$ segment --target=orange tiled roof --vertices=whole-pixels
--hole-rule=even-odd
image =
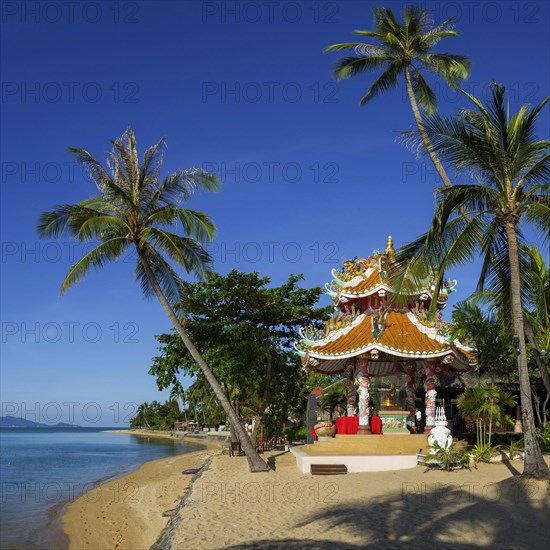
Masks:
[[[372,290],[382,284],[383,282],[380,276],[380,273],[376,268],[371,274],[355,285],[351,286],[347,286],[342,288],[341,293],[345,295],[354,295],[352,296],[366,295]]]
[[[385,327],[379,339],[375,339],[372,333],[371,316],[367,316],[357,325],[334,340],[323,343],[318,346],[311,346],[308,351],[311,357],[335,357],[357,353],[372,345],[389,353],[399,356],[408,357],[412,355],[426,357],[438,357],[455,351],[449,343],[442,343],[422,332],[408,317],[406,313],[398,312],[388,312],[386,319]]]

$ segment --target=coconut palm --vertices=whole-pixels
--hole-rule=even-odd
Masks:
[[[269,467],[257,454],[244,429],[214,375],[189,338],[173,307],[179,301],[182,285],[172,264],[182,266],[186,272],[202,277],[211,269],[212,259],[201,243],[211,240],[215,233],[214,223],[206,214],[179,206],[183,202],[189,200],[194,193],[202,189],[212,191],[217,189],[217,179],[213,174],[197,168],[176,171],[161,179],[160,175],[165,145],[164,138],[146,150],[140,163],[134,132],[130,126],[120,139],[112,141],[113,150],[108,156],[106,168],[87,151],[80,148],[69,149],[79,163],[86,167],[100,194],[73,205],[61,205],[40,215],[38,231],[43,238],[57,238],[64,234],[81,241],[96,241],[98,245],[70,268],[61,286],[61,295],[86,276],[91,268],[102,268],[107,262],[119,259],[128,249],[133,248],[137,253],[135,274],[145,295],[157,297],[182,340],[199,366],[227,414],[238,435],[252,471],[265,471]],[[183,235],[173,232],[181,224]]]
[[[188,421],[186,403],[187,405],[187,393],[180,382],[176,381],[173,385],[170,394],[170,401],[175,402],[178,408],[183,415],[185,420]],[[181,402],[181,410],[180,407],[180,400]]]
[[[550,276],[544,260],[536,245],[522,245],[519,249],[522,303],[525,315],[524,321],[526,338],[531,348],[534,359],[547,392],[550,396],[550,374],[545,361],[545,356],[550,348]],[[510,319],[512,315],[509,270],[502,270],[497,267],[488,281],[487,288],[473,296],[474,299],[500,312],[499,318],[500,322]],[[510,326],[503,326],[501,332],[510,332]]]
[[[524,312],[522,305],[521,248],[524,241],[522,229],[527,224],[540,231],[546,241],[550,236],[550,140],[536,140],[535,132],[538,113],[550,99],[550,96],[535,107],[525,105],[511,117],[505,104],[505,87],[492,83],[492,96],[486,105],[470,94],[463,92],[475,106],[471,109],[462,109],[455,118],[432,117],[424,122],[424,128],[438,154],[446,161],[454,165],[459,173],[468,172],[478,183],[436,189],[436,209],[431,227],[427,233],[403,248],[398,256],[396,268],[401,271],[401,281],[422,280],[430,270],[439,268],[438,286],[447,267],[471,261],[479,252],[483,257],[480,286],[490,274],[506,275],[509,287],[513,336],[517,354],[522,416],[525,433],[525,474],[537,477],[547,477],[550,472],[542,456],[540,445],[536,439],[526,351]],[[464,209],[468,216],[461,215]]]
[[[464,55],[445,53],[433,53],[433,49],[442,39],[455,36],[460,33],[451,27],[453,17],[434,27],[427,9],[407,5],[402,14],[403,22],[398,22],[391,8],[374,8],[374,30],[355,30],[354,34],[373,38],[376,44],[357,42],[335,44],[325,48],[324,52],[333,51],[352,50],[357,55],[344,57],[337,62],[334,69],[335,79],[341,80],[367,72],[383,69],[382,73],[370,86],[360,102],[361,107],[377,96],[397,86],[399,76],[403,73],[410,103],[415,121],[428,154],[444,185],[450,186],[451,182],[443,166],[432,147],[428,135],[423,131],[421,109],[428,115],[434,114],[436,107],[436,96],[433,90],[423,77],[422,72],[429,71],[444,79],[451,88],[456,88],[462,79],[468,76],[470,63]]]
[[[507,372],[514,368],[515,358],[514,350],[509,337],[510,332],[509,327],[502,327],[502,315],[484,312],[478,303],[476,303],[475,295],[454,305],[452,315],[452,324],[449,332],[451,337],[467,343],[475,349],[477,362],[478,374],[485,370],[492,372],[498,371],[508,367]]]

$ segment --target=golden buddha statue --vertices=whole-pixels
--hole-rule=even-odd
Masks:
[[[394,407],[398,404],[395,402],[396,388],[396,387],[394,383],[390,383],[390,388],[383,402],[383,406],[386,407]]]

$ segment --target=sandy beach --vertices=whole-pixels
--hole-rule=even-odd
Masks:
[[[174,515],[177,524],[170,537],[170,548],[180,550],[236,548],[297,548],[320,549],[399,548],[416,549],[436,547],[440,549],[494,548],[519,550],[546,547],[550,534],[550,485],[548,481],[524,480],[517,475],[524,469],[521,460],[505,464],[480,464],[477,469],[450,472],[427,471],[423,468],[377,473],[360,473],[335,476],[313,476],[299,473],[290,454],[277,450],[265,455],[275,472],[251,474],[245,457],[230,457],[221,453],[220,447],[210,447],[206,450],[147,463],[129,475],[102,485],[99,497],[82,497],[70,505],[62,520],[63,529],[71,539],[70,550],[147,549],[156,541],[188,489],[191,478],[180,474],[183,469],[201,466],[208,457],[213,457],[210,466],[194,481],[185,503]]]
[[[136,550],[147,549],[153,544],[169,521],[170,517],[188,489],[193,476],[181,474],[183,470],[201,467],[210,455],[218,450],[220,446],[204,441],[189,438],[189,442],[205,446],[203,450],[148,462],[130,474],[102,484],[96,489],[82,496],[69,505],[61,520],[63,530],[70,540],[69,548],[73,550],[82,549],[94,550],[121,549]],[[150,437],[170,437],[169,434],[138,433],[121,430],[118,433],[128,433]]]
[[[186,506],[182,510],[179,526],[170,547],[177,550],[237,548],[384,549],[397,548],[418,549],[433,548],[454,550],[467,548],[530,549],[547,547],[550,534],[550,494],[548,481],[525,481],[515,475],[524,467],[520,461],[506,464],[481,464],[478,469],[449,472],[435,471],[424,472],[424,468],[377,473],[360,473],[335,476],[313,476],[299,473],[285,457],[284,464],[273,472],[253,474],[249,472],[245,457],[214,456],[211,466],[194,484]]]

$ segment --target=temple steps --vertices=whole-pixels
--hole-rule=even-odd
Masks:
[[[345,464],[311,464],[311,475],[340,475],[347,474],[348,470]]]

